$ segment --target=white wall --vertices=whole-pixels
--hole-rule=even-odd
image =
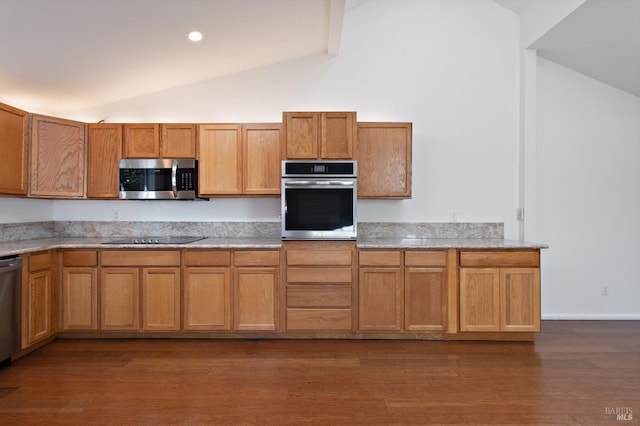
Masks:
[[[0,197],[0,223],[15,223],[30,222],[51,221],[53,217],[53,201],[49,200],[16,198],[6,197]]]
[[[551,247],[543,252],[542,277],[542,305],[544,318],[640,318],[640,277],[637,266],[640,254],[640,98],[618,90],[541,58],[538,62],[537,103],[537,238]],[[605,284],[610,292],[608,296],[600,295]]]

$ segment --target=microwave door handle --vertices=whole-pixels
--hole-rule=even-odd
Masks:
[[[175,199],[178,197],[177,178],[178,164],[177,160],[174,160],[172,165],[171,174],[171,179],[172,191]]]

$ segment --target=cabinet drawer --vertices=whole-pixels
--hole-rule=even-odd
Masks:
[[[220,250],[188,250],[183,253],[184,263],[185,266],[230,266],[230,251]]]
[[[43,252],[41,253],[31,254],[29,257],[29,272],[34,272],[44,270],[51,268],[52,263],[51,252]]]
[[[446,266],[446,252],[442,251],[405,251],[405,266],[438,266],[442,267]]]
[[[303,251],[295,250],[287,251],[287,265],[300,266],[304,265],[313,266],[335,265],[338,266],[350,266],[352,263],[352,255],[351,251],[336,251],[314,250]]]
[[[239,266],[279,266],[280,262],[280,258],[279,251],[267,251],[269,250],[257,251],[250,250],[248,251],[234,251],[234,265]]]
[[[98,260],[97,251],[93,250],[78,250],[76,251],[66,251],[62,253],[63,261],[63,266],[97,266]]]
[[[352,284],[352,268],[296,268],[289,267],[286,271],[286,281],[289,283],[320,283],[335,284],[339,283]]]
[[[315,285],[287,285],[287,307],[338,307],[351,308],[351,286]]]
[[[117,250],[115,251],[101,251],[101,258],[102,266],[180,266],[180,251],[163,251],[141,250]]]
[[[401,266],[401,251],[377,251],[359,251],[359,266]]]
[[[352,309],[300,309],[292,308],[287,310],[287,330],[294,331],[303,331],[307,330],[311,331],[338,330],[351,330],[352,326]]]
[[[460,267],[539,267],[540,263],[540,258],[539,251],[535,250],[528,251],[460,251]]]

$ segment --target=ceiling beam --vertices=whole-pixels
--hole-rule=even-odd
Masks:
[[[345,11],[345,0],[326,0],[327,10],[327,46],[326,53],[329,55],[337,55],[339,51]]]

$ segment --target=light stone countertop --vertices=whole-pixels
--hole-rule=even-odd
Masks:
[[[356,245],[360,249],[447,249],[451,248],[456,249],[543,249],[549,247],[543,244],[496,238],[359,238]]]
[[[0,257],[29,253],[53,249],[183,249],[281,249],[282,241],[279,237],[267,238],[227,238],[211,237],[188,244],[105,244],[106,242],[119,240],[123,237],[113,238],[106,238],[56,237],[4,242],[0,242]],[[514,240],[501,239],[465,238],[456,239],[438,238],[361,238],[356,241],[358,249],[445,249],[449,248],[462,249],[543,249],[549,247],[543,244],[522,242]]]

